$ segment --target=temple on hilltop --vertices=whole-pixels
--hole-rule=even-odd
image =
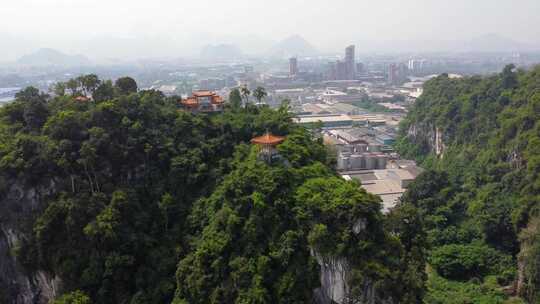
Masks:
[[[267,162],[267,163],[271,163],[276,161],[281,160],[281,156],[280,156],[276,146],[282,143],[285,139],[285,137],[273,135],[267,131],[263,136],[256,137],[251,140],[251,143],[256,145],[260,147],[259,154],[259,158]]]
[[[194,91],[191,97],[187,97],[186,99],[182,99],[180,102],[184,109],[194,113],[203,112],[207,113],[210,112],[219,112],[223,111],[224,101],[222,97],[211,91]]]

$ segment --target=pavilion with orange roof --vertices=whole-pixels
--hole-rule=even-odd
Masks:
[[[260,147],[259,153],[259,157],[266,161],[270,163],[279,158],[279,154],[276,146],[280,144],[285,141],[285,137],[279,136],[274,135],[267,131],[264,135],[251,139],[251,143],[256,145]]]
[[[223,111],[224,101],[222,97],[211,91],[194,91],[191,97],[188,97],[180,101],[181,105],[187,110],[193,112],[219,112]]]

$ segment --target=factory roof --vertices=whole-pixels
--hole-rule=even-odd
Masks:
[[[323,122],[334,122],[349,121],[352,123],[350,116],[346,115],[333,114],[330,114],[326,115],[306,115],[298,116],[295,120],[299,123],[315,123],[319,121]]]
[[[411,180],[415,179],[415,177],[412,173],[407,170],[403,169],[385,169],[381,170],[374,170],[374,174],[381,180],[385,179],[400,180]]]
[[[357,112],[355,113],[363,112],[363,109],[353,105],[344,103],[335,103],[337,104],[333,104],[332,106],[335,110],[339,112],[350,113]]]
[[[404,190],[398,182],[391,180],[374,180],[363,183],[362,182],[362,186],[367,192],[378,195],[389,194],[400,194],[405,192],[405,188]]]

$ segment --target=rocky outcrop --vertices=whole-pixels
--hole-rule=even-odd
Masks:
[[[540,264],[537,259],[540,255],[540,217],[530,219],[529,225],[520,232],[520,252],[518,256],[518,267],[516,283],[516,294],[526,299],[531,303],[537,303],[540,299],[540,281],[539,277],[540,269]]]
[[[380,299],[377,295],[375,285],[369,280],[365,281],[361,289],[361,294],[353,296],[349,284],[351,272],[351,266],[347,259],[343,257],[339,257],[325,256],[321,254],[316,250],[312,249],[311,253],[316,259],[320,267],[320,282],[321,286],[314,291],[314,302],[317,304],[393,304],[393,301]],[[359,219],[352,227],[352,231],[356,234],[362,233],[367,228],[367,221],[364,219]]]
[[[9,187],[6,195],[0,200],[0,302],[8,304],[46,304],[57,295],[60,284],[60,280],[42,271],[32,272],[26,271],[18,262],[15,253],[17,247],[23,235],[19,228],[21,219],[30,215],[41,206],[43,197],[50,194],[55,189],[53,181],[47,187],[39,188],[27,188],[19,184],[14,184]]]
[[[315,297],[318,304],[327,304],[334,303],[343,304],[348,297],[350,289],[348,285],[348,275],[350,272],[350,267],[345,258],[326,258],[314,251],[313,253],[320,267],[320,273],[321,287],[314,291]]]
[[[419,145],[423,147],[428,151],[424,152],[435,153],[437,156],[442,158],[447,147],[446,145],[447,139],[444,133],[441,129],[436,126],[432,124],[411,124],[407,132],[407,135],[412,142]]]

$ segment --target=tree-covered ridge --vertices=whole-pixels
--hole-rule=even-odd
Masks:
[[[492,275],[500,286],[506,286],[510,293],[516,292],[530,303],[540,302],[540,254],[538,238],[531,236],[540,234],[537,223],[540,215],[540,149],[540,66],[528,71],[515,70],[513,66],[508,66],[499,74],[487,77],[468,77],[461,79],[451,79],[444,74],[426,83],[424,93],[411,110],[401,127],[402,135],[397,147],[403,155],[423,160],[423,164],[431,170],[419,177],[404,197],[402,205],[411,205],[421,213],[428,236],[428,243],[431,247],[429,261],[437,272],[448,279],[459,280],[479,279],[487,282]],[[440,153],[438,157],[434,154],[438,145]]]
[[[181,260],[177,272],[177,303],[307,303],[311,301],[314,289],[319,286],[319,269],[315,255],[331,258],[343,257],[349,260],[352,270],[350,284],[356,289],[351,297],[366,298],[365,285],[373,285],[378,299],[401,299],[406,292],[414,293],[419,291],[387,287],[401,285],[400,280],[405,274],[400,272],[400,257],[402,249],[399,242],[383,231],[379,200],[359,189],[358,184],[345,181],[335,175],[322,164],[325,159],[324,150],[311,154],[299,154],[288,146],[298,149],[307,138],[300,134],[292,134],[280,148],[284,157],[293,159],[302,156],[297,166],[269,166],[258,161],[253,151],[243,156],[247,159],[225,178],[223,182],[210,197],[197,202],[190,218],[196,232],[193,238],[191,253]]]
[[[0,181],[1,223],[18,232],[19,240],[13,252],[28,274],[41,270],[62,280],[60,303],[252,303],[307,303],[313,301],[313,291],[320,283],[317,256],[347,259],[351,269],[348,280],[352,297],[371,297],[413,303],[423,295],[423,269],[409,266],[421,264],[410,258],[400,239],[385,231],[378,199],[366,193],[356,184],[339,179],[331,169],[333,160],[320,140],[292,122],[286,105],[277,110],[235,102],[219,115],[196,115],[180,110],[176,98],[168,98],[156,91],[137,91],[135,82],[125,77],[114,84],[89,75],[55,86],[55,98],[29,87],[18,94],[15,102],[0,109]],[[248,144],[251,138],[267,131],[288,137],[278,148],[286,161],[270,166],[256,158],[257,148]],[[8,286],[0,296],[1,301],[10,295]],[[91,93],[94,99],[77,98]]]

